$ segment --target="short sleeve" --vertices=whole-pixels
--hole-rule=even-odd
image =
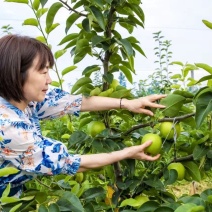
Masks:
[[[73,155],[69,154],[67,149],[65,145],[61,142],[54,140],[50,138],[46,138],[39,134],[35,132],[30,124],[23,121],[9,121],[3,126],[5,127],[3,136],[4,140],[0,142],[0,146],[1,158],[9,162],[16,167],[24,173],[25,172],[30,174],[41,175],[53,175],[62,173],[67,174],[75,174],[80,166],[80,155]]]
[[[50,91],[49,91],[46,96],[44,100],[44,101],[41,102],[36,104],[36,109],[38,116],[39,119],[48,119],[62,116],[66,114],[71,114],[78,115],[80,111],[82,100],[82,95],[71,95],[67,92],[60,89],[54,89]]]

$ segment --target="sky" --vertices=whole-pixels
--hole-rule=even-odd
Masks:
[[[203,24],[202,21],[204,19],[212,22],[212,0],[143,0],[142,8],[145,15],[145,28],[141,30],[141,28],[134,30],[132,36],[136,37],[140,42],[141,47],[146,54],[147,58],[140,55],[136,55],[135,62],[136,75],[133,76],[134,81],[141,79],[147,79],[150,74],[158,67],[153,61],[157,60],[153,50],[157,44],[153,38],[153,33],[160,31],[162,31],[161,35],[163,35],[165,40],[170,40],[172,44],[169,50],[173,53],[172,56],[171,61],[180,61],[184,63],[205,63],[212,66],[212,31]],[[0,27],[9,24],[13,27],[12,33],[16,33],[24,35],[28,35],[34,37],[40,35],[40,32],[32,27],[22,27],[23,20],[33,16],[32,12],[28,6],[21,4],[4,2],[4,0],[0,0]],[[63,35],[62,29],[58,28],[58,31],[50,38],[52,42],[58,43]],[[71,73],[65,80],[72,83],[77,78],[81,78],[80,71]],[[73,65],[72,60],[69,56],[63,61],[58,61],[62,69],[68,66]],[[57,20],[61,23],[61,28],[65,26],[65,11],[64,11],[57,15]],[[181,71],[179,66],[172,66],[168,68],[173,74]],[[194,73],[195,78],[199,78],[206,74],[203,70],[199,70]],[[83,70],[91,62],[88,60],[78,66],[78,70]],[[2,35],[0,29],[0,37]]]

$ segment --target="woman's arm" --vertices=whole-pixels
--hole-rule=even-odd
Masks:
[[[167,96],[162,94],[159,95],[156,94],[148,96],[135,99],[130,100],[126,99],[121,99],[106,97],[95,96],[89,97],[83,97],[82,100],[81,111],[100,111],[114,109],[126,109],[133,112],[138,113],[143,113],[149,115],[153,115],[152,111],[151,111],[145,108],[147,107],[156,108],[164,108],[165,106],[156,103],[154,102],[163,98]]]
[[[81,161],[80,166],[78,170],[78,172],[82,172],[87,170],[101,167],[120,161],[126,159],[131,159],[144,160],[153,161],[157,160],[160,156],[159,154],[155,156],[151,156],[144,153],[144,149],[150,145],[153,142],[149,141],[141,145],[128,147],[122,150],[116,151],[109,153],[103,153],[87,155],[81,155]]]

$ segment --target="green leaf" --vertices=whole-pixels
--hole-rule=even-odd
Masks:
[[[197,205],[204,205],[205,204],[203,199],[198,196],[182,196],[180,199],[179,197],[179,201],[183,203],[193,203]]]
[[[133,54],[133,49],[131,43],[126,39],[121,39],[116,41],[118,42],[118,43],[122,45],[125,50],[125,51],[128,56],[132,56]]]
[[[172,93],[175,94],[180,95],[186,98],[193,98],[194,96],[195,95],[191,93],[191,92],[183,90],[176,90]]]
[[[33,9],[37,11],[39,7],[40,4],[40,0],[34,0],[32,6]]]
[[[133,81],[133,80],[131,72],[127,67],[123,66],[119,66],[119,68],[124,74],[128,80],[132,85]]]
[[[90,32],[91,30],[91,28],[90,23],[88,18],[86,18],[82,21],[82,25],[83,29],[87,32]]]
[[[66,26],[65,31],[67,34],[68,31],[74,23],[80,16],[79,14],[75,13],[74,13],[70,15],[66,21]]]
[[[20,201],[20,199],[15,197],[2,196],[1,199],[1,203],[5,204],[6,203],[12,203]]]
[[[126,89],[120,89],[122,90],[118,90],[110,94],[109,97],[117,98],[130,97],[131,97],[131,90],[129,89],[130,90]]]
[[[36,39],[43,43],[46,43],[46,39],[42,36],[38,36],[37,38],[36,36]]]
[[[144,28],[144,24],[135,17],[130,15],[129,17],[128,15],[128,20],[129,20],[135,24],[136,24]]]
[[[85,77],[81,78],[78,80],[77,81],[73,86],[71,90],[72,95],[75,91],[76,91],[82,86],[89,83],[92,83],[92,80],[88,77]]]
[[[129,206],[136,207],[140,206],[139,201],[132,198],[128,198],[130,199],[126,199],[122,201],[119,207],[123,207],[128,205]]]
[[[9,212],[17,212],[17,209],[21,207],[22,203],[20,203],[11,208]]]
[[[199,169],[199,167],[192,161],[186,161],[188,162],[184,162],[182,163],[186,169],[186,170],[188,173],[192,178],[194,180],[198,182],[202,181],[201,180],[201,175]]]
[[[40,191],[36,192],[35,201],[40,204],[44,203],[47,199],[46,193],[42,192],[38,192]]]
[[[89,46],[89,43],[87,39],[81,39],[77,41],[76,45],[75,54],[79,53],[83,51],[85,51],[83,50]]]
[[[65,67],[67,68],[63,69],[61,73],[62,75],[63,76],[77,68],[77,66],[68,66],[70,67]]]
[[[196,123],[194,117],[188,117],[190,118],[183,119],[182,122],[192,127],[192,128],[196,128]]]
[[[103,11],[104,3],[102,0],[93,0],[93,3],[97,6],[101,8]]]
[[[205,76],[200,79],[198,79],[200,80],[195,83],[198,84],[198,83],[212,79],[212,75],[208,75],[206,76]]]
[[[29,201],[35,198],[33,197],[35,196],[26,196],[19,199],[22,201]]]
[[[127,6],[131,4],[126,4],[124,5],[125,6],[121,5],[116,8],[116,12],[123,15],[132,15],[133,16],[134,15],[132,9],[129,7]]]
[[[34,18],[30,18],[25,20],[24,21],[22,25],[29,25],[34,26],[38,26],[38,21]]]
[[[4,191],[2,195],[2,197],[7,197],[9,195],[11,187],[10,183],[9,183]]]
[[[73,7],[73,9],[76,9],[84,5],[84,4],[83,0],[81,1],[76,2],[76,3]]]
[[[111,64],[118,65],[122,60],[121,56],[119,54],[115,53],[114,53],[110,56],[110,60],[109,60]]]
[[[169,64],[171,65],[179,65],[183,67],[184,66],[182,62],[178,61],[174,61]]]
[[[193,66],[187,65],[189,66],[186,66],[183,70],[183,75],[184,79],[188,74],[190,70],[191,71],[197,69]]]
[[[129,3],[133,3],[138,5],[141,4],[141,0],[128,0]]]
[[[65,191],[60,199],[56,202],[59,207],[60,211],[70,211],[79,212],[83,212],[85,211],[78,197],[72,193],[67,191]]]
[[[52,31],[58,26],[61,25],[59,23],[56,23],[52,24],[50,28],[46,28],[46,33],[48,34]]]
[[[60,212],[59,207],[57,204],[53,203],[49,205],[49,212]]]
[[[144,24],[144,22],[145,16],[143,11],[140,6],[141,5],[133,4],[129,4],[129,5],[132,9],[132,10],[140,19]]]
[[[115,39],[120,40],[122,37],[120,33],[115,30],[113,30],[112,33],[114,34],[114,38],[117,38]]]
[[[28,0],[5,0],[5,2],[10,2],[19,3],[23,3],[28,4]]]
[[[66,53],[66,50],[62,49],[63,50],[59,50],[54,53],[55,60],[56,59],[57,59],[62,56],[62,55]]]
[[[159,207],[159,203],[155,201],[149,201],[147,202],[146,202],[142,205],[141,206],[137,211],[138,212],[147,212],[154,211]],[[165,212],[164,210],[163,212]]]
[[[202,20],[202,21],[208,28],[212,29],[212,23],[206,20]]]
[[[40,0],[40,2],[42,6],[43,7],[44,7],[48,0]]]
[[[105,188],[99,187],[93,187],[95,188],[91,188],[85,191],[83,195],[83,199],[87,200],[92,199],[93,199],[100,196],[104,196],[106,192],[104,189]]]
[[[91,117],[86,117],[80,120],[79,129],[80,129],[84,126],[89,123],[93,120]]]
[[[134,57],[132,56],[128,56],[129,66],[130,64],[130,69],[135,75],[134,64]]]
[[[46,8],[40,8],[42,9],[38,9],[37,12],[37,17],[39,18],[49,10]]]
[[[99,25],[104,31],[105,29],[105,21],[101,11],[96,7],[95,6],[91,6],[90,9],[92,13]]]
[[[57,3],[52,4],[48,11],[46,19],[46,26],[47,30],[52,26],[55,16],[58,11],[62,6],[63,8],[63,4],[59,2],[55,2]]]
[[[8,176],[9,175],[18,173],[20,170],[16,169],[18,168],[12,167],[3,167],[5,168],[1,168],[0,171],[0,177],[4,176]]]
[[[208,88],[209,87],[212,87],[212,79],[209,79],[207,83]]]
[[[210,112],[211,114],[212,108],[212,88],[209,88],[205,89],[197,96],[195,100],[196,100],[196,113],[195,117],[197,128],[199,128],[206,117]]]
[[[132,24],[125,22],[119,22],[120,26],[121,26],[127,30],[130,34],[133,32],[134,26],[132,26]]]
[[[77,183],[72,187],[71,192],[76,195],[77,195],[77,194],[79,191],[80,187],[79,183]]]
[[[164,109],[162,109],[162,111],[164,115],[169,117],[173,117],[177,116],[186,99],[186,98],[180,95],[175,94],[171,94],[166,97],[162,99],[161,98],[160,104],[164,105],[167,107]]]
[[[101,36],[95,35],[91,38],[92,45],[93,47],[106,40]]]
[[[109,73],[103,74],[103,79],[110,84],[111,84],[114,77],[112,73],[108,72]],[[102,91],[105,92],[107,91]]]
[[[82,73],[82,75],[84,75],[88,77],[89,76],[91,76],[89,75],[95,71],[101,70],[100,69],[99,65],[91,65],[93,66],[89,66],[84,69]]]
[[[196,160],[200,159],[207,154],[208,150],[208,148],[199,146],[200,145],[196,145],[193,152],[193,156],[194,160]]]
[[[51,84],[52,86],[56,87],[60,87],[60,83],[56,81],[52,81]]]
[[[174,212],[190,212],[193,207],[197,205],[193,203],[188,203],[183,205],[182,205],[175,210]]]
[[[38,212],[49,212],[48,208],[44,205],[40,205],[38,209]]]
[[[203,69],[209,73],[212,74],[212,67],[206,64],[202,63],[195,63],[196,66]]]
[[[172,76],[171,75],[171,79],[180,79],[181,78],[181,74],[176,74]]]
[[[178,174],[176,170],[175,169],[171,169],[171,170],[166,169],[164,175],[164,180],[165,178],[164,184],[165,186],[173,184],[175,181],[176,183],[177,177],[178,179]]]
[[[74,39],[80,35],[77,33],[73,33],[71,34],[70,34],[66,36],[62,39],[58,45],[61,45]]]
[[[145,57],[146,57],[146,56],[141,47],[138,45],[134,43],[131,43],[132,47]]]
[[[91,48],[89,47],[83,47],[85,48],[81,49],[79,53],[75,54],[74,59],[74,64],[75,64],[81,61],[86,55],[91,53]]]
[[[139,43],[139,42],[135,37],[131,36],[130,36],[126,38],[131,44],[134,43]]]

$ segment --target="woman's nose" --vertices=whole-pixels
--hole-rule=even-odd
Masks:
[[[47,79],[46,80],[47,84],[49,84],[53,81],[52,80],[49,73],[47,75]]]

